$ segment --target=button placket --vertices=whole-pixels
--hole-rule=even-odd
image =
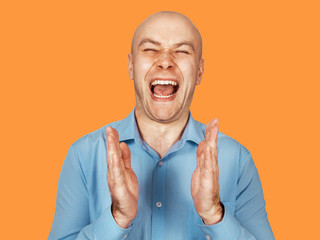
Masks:
[[[155,166],[153,178],[153,196],[152,219],[152,239],[164,239],[165,237],[164,232],[165,234],[165,164],[163,160],[158,159]]]

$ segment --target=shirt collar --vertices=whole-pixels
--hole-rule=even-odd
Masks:
[[[134,140],[138,142],[143,145],[144,143],[139,133],[134,113],[135,109],[135,107],[132,112],[124,119],[118,122],[118,126],[116,127],[119,133],[119,141],[123,141]],[[203,140],[205,139],[205,130],[206,126],[203,124],[193,119],[191,112],[190,111],[189,116],[189,117],[186,128],[185,129],[180,140],[179,139],[180,144],[184,144],[187,141],[191,141],[197,144],[198,144]]]

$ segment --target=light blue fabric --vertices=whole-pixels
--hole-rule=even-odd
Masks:
[[[267,217],[262,189],[258,173],[249,151],[236,141],[220,132],[218,136],[218,153],[220,198],[225,207],[225,214],[223,220],[217,224],[205,226],[195,210],[191,193],[191,178],[196,166],[196,150],[198,145],[205,137],[205,125],[196,121],[190,116],[184,132],[180,140],[174,144],[164,157],[160,159],[157,153],[146,144],[141,138],[137,128],[133,110],[128,118],[109,124],[119,132],[119,140],[127,143],[131,152],[131,161],[132,167],[137,176],[139,185],[139,199],[138,212],[136,217],[127,229],[121,229],[114,220],[111,213],[111,200],[106,175],[107,171],[106,154],[106,126],[81,138],[70,147],[61,171],[58,186],[55,216],[48,240],[68,239],[114,240],[126,239],[139,240],[177,240],[200,239],[239,240],[250,239],[267,240],[274,239]]]

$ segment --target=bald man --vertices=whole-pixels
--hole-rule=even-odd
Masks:
[[[131,52],[128,57],[129,78],[134,81],[136,106],[127,118],[110,124],[81,138],[70,147],[60,174],[58,187],[56,211],[51,231],[48,239],[81,240],[160,239],[218,239],[222,240],[249,239],[274,239],[267,217],[262,189],[258,173],[248,150],[231,138],[218,131],[218,120],[214,119],[206,126],[194,120],[190,112],[190,107],[196,85],[200,84],[204,70],[204,62],[202,58],[202,40],[199,32],[192,22],[182,14],[171,12],[159,12],[147,18],[135,31],[132,41]]]

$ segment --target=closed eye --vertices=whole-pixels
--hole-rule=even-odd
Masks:
[[[156,52],[159,50],[148,48],[147,48],[142,51],[146,52]]]
[[[187,51],[179,50],[177,51],[176,52],[176,53],[180,53],[189,54],[189,52]]]

